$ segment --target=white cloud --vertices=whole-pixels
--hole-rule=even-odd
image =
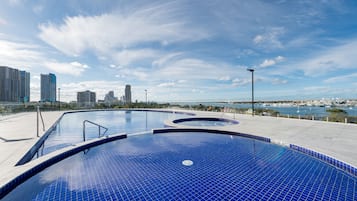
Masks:
[[[283,61],[285,58],[281,56],[277,56],[276,58],[272,59],[265,59],[259,66],[264,68],[265,67],[273,66],[274,65],[278,63]]]
[[[175,60],[168,63],[158,70],[158,74],[162,77],[170,78],[175,79],[180,79],[184,78],[190,80],[218,80],[223,77],[227,76],[227,74],[233,75],[237,75],[241,72],[245,70],[245,68],[242,70],[238,70],[234,69],[234,67],[229,65],[225,63],[217,62],[209,62],[194,58],[181,58],[176,60]]]
[[[243,86],[248,84],[252,82],[251,81],[250,79],[241,79],[235,78],[237,79],[233,79],[232,82],[232,86],[236,86],[235,87],[239,86]]]
[[[176,81],[164,82],[157,85],[157,87],[169,88],[172,87],[180,87],[184,86],[183,84],[187,83],[187,80],[178,80]]]
[[[268,28],[264,34],[259,34],[254,37],[253,42],[259,47],[270,50],[271,49],[278,49],[283,48],[283,45],[279,38],[281,36],[285,33],[285,28],[283,27],[271,27],[273,28]]]
[[[161,87],[173,87],[177,84],[173,82],[164,82],[166,83],[161,83],[158,85],[156,86]]]
[[[275,60],[271,59],[265,59],[261,65],[260,63],[260,67],[266,67],[271,66],[276,64]]]
[[[235,53],[237,57],[238,58],[247,57],[257,55],[257,52],[253,51],[255,50],[248,49],[244,49],[242,50],[236,50]]]
[[[254,43],[257,44],[261,43],[264,39],[265,38],[261,35],[259,35],[255,36],[255,38],[253,40]]]
[[[150,49],[140,49],[136,50],[124,50],[113,54],[113,60],[121,66],[126,66],[138,61],[141,61],[149,59],[157,58],[160,54],[158,51]]]
[[[155,59],[152,63],[153,66],[162,66],[167,63],[173,60],[174,59],[176,59],[180,56],[184,54],[181,52],[175,52],[177,53],[172,53],[162,56],[156,60]]]
[[[149,76],[155,73],[151,72],[150,73],[150,69],[139,67],[135,67],[137,68],[131,67],[133,68],[122,68],[118,69],[118,71],[116,77],[121,78],[128,78],[135,79],[143,81],[147,80],[150,77],[152,80],[152,77]]]
[[[295,69],[299,69],[304,71],[305,75],[312,76],[316,76],[325,73],[343,69],[356,69],[357,59],[356,53],[357,45],[357,38],[351,41],[347,41],[343,44],[339,46],[333,47],[321,52],[317,52],[314,57],[311,57],[291,66]]]
[[[330,87],[324,86],[310,86],[308,87],[304,87],[303,90],[304,92],[308,92],[312,93],[310,92],[314,93],[319,92],[321,93],[322,92],[328,92],[332,89]]]
[[[341,83],[348,82],[352,81],[357,80],[357,73],[353,73],[353,74],[344,75],[340,76],[332,77],[325,80],[324,79],[324,83]]]
[[[283,80],[278,78],[274,78],[272,81],[272,84],[277,85],[286,84],[289,82],[287,80]]]
[[[182,83],[180,84],[184,83],[187,83],[187,80],[178,80],[177,83]]]
[[[68,63],[52,62],[46,62],[45,61],[44,66],[53,71],[57,73],[78,76],[85,71],[85,69],[89,68],[88,65],[79,63],[80,62],[75,61],[75,62]]]
[[[217,80],[222,81],[227,81],[231,80],[230,76],[224,76],[222,77],[221,77]]]
[[[38,50],[41,49],[37,46],[32,44],[28,44],[24,42],[14,42],[0,39],[0,61],[1,65],[5,65],[13,67],[20,68],[27,70],[32,67],[34,67],[40,65],[42,61],[44,61],[46,57]]]
[[[39,36],[42,40],[64,53],[70,55],[79,55],[86,50],[93,50],[97,52],[107,52],[119,48],[127,48],[135,46],[139,44],[152,43],[167,44],[179,42],[186,42],[200,40],[209,37],[208,33],[196,27],[191,27],[190,23],[181,18],[175,18],[175,7],[164,5],[153,8],[138,8],[132,13],[116,13],[104,14],[97,16],[84,16],[66,17],[63,24],[57,25],[50,23],[39,25],[40,32]]]
[[[285,60],[285,58],[281,56],[278,56],[274,59],[278,62],[280,62]]]
[[[3,65],[21,69],[29,71],[32,73],[37,71],[43,71],[43,67],[51,70],[56,73],[72,75],[78,76],[87,69],[90,67],[86,64],[82,64],[76,61],[70,63],[60,62],[55,60],[51,61],[48,56],[44,54],[40,51],[41,47],[32,44],[28,44],[24,42],[14,42],[0,39],[0,61],[1,65]]]
[[[83,68],[84,69],[89,68],[88,65],[79,63],[80,62],[74,61],[76,62],[71,62],[70,64],[75,67],[79,68]]]

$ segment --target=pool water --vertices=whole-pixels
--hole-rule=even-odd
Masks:
[[[43,145],[39,149],[38,153],[34,157],[34,159],[57,150],[83,141],[83,121],[88,120],[108,128],[108,131],[104,134],[106,135],[122,133],[131,133],[149,131],[155,128],[164,128],[164,120],[192,116],[188,114],[167,112],[147,111],[140,111],[130,110],[126,111],[120,110],[122,111],[105,111],[83,112],[69,113],[64,115],[56,127],[50,134]],[[86,124],[86,140],[98,138],[98,127],[90,124]],[[101,132],[103,134],[103,128]]]
[[[173,120],[173,123],[188,126],[202,127],[217,126],[226,126],[238,124],[238,121],[235,121],[221,118],[205,117],[189,117],[191,118],[186,118]]]
[[[5,197],[3,201],[30,200],[153,200],[315,200],[357,200],[357,178],[316,159],[284,147],[248,138],[236,136],[217,134],[210,134],[203,132],[191,132],[187,133],[178,132],[174,133],[154,134],[139,135],[101,145],[90,149],[85,153],[81,152],[57,163],[47,168],[23,183]]]

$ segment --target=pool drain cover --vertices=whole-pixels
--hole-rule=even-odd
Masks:
[[[191,160],[183,160],[182,163],[182,165],[187,166],[192,166],[193,165],[193,161]]]

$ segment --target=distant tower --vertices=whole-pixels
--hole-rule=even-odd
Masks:
[[[77,92],[77,102],[79,107],[94,107],[96,102],[96,93],[88,90],[81,92]]]
[[[131,99],[131,86],[130,85],[126,85],[125,88],[125,103],[130,104],[132,102]]]
[[[19,71],[16,69],[11,68],[6,66],[0,66],[0,102],[18,102],[19,100],[19,83],[20,85]]]
[[[20,102],[29,102],[30,100],[30,73],[25,71],[19,71],[20,75],[19,95]]]
[[[56,77],[54,74],[50,73],[48,74],[41,74],[41,101],[56,102]]]

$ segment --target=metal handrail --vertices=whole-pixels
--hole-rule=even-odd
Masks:
[[[41,111],[39,105],[37,105],[37,137],[39,137],[39,115],[40,117],[42,122],[42,126],[44,132],[45,130],[45,126]]]
[[[88,120],[84,120],[83,123],[83,141],[87,140],[86,139],[86,135],[85,132],[86,130],[85,123],[88,123],[98,126],[99,130],[98,129],[99,133],[98,131],[98,137],[101,137],[101,132],[101,128],[104,128],[105,130],[103,134],[102,135],[103,137],[104,135],[107,131],[109,129],[103,126]]]

